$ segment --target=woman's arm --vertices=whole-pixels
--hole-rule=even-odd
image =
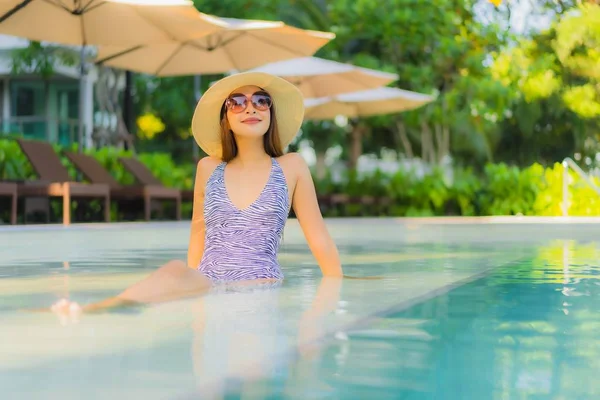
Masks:
[[[304,159],[298,154],[292,153],[289,156],[297,174],[297,178],[292,201],[293,207],[310,249],[316,259],[319,266],[324,276],[335,277],[342,277],[343,275],[338,250],[328,231],[322,216],[318,203],[314,185],[310,171]]]
[[[196,269],[201,261],[203,255],[205,235],[204,206],[204,194],[206,183],[208,178],[221,160],[211,157],[205,157],[198,161],[194,186],[194,192],[193,207],[190,230],[190,234],[187,258],[187,265],[189,268]]]

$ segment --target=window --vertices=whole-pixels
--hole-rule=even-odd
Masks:
[[[32,116],[36,115],[35,110],[35,90],[30,87],[25,87],[21,86],[16,88],[14,110],[13,115],[18,116]]]

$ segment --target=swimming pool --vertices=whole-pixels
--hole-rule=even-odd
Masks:
[[[600,344],[600,223],[582,220],[556,223],[545,221],[517,222],[513,219],[467,223],[463,220],[420,220],[367,219],[328,221],[349,276],[383,276],[383,280],[322,280],[295,221],[288,221],[280,259],[287,279],[281,287],[214,292],[199,298],[187,299],[131,311],[82,316],[79,321],[60,320],[54,315],[21,311],[49,305],[62,296],[84,303],[110,296],[143,277],[166,260],[185,257],[188,229],[186,223],[89,225],[68,227],[9,227],[0,229],[0,386],[3,399],[78,398],[95,399],[118,398],[169,399],[213,398],[226,393],[228,398],[361,399],[590,399],[599,397]]]

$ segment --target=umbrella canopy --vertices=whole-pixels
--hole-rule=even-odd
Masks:
[[[159,76],[191,75],[223,73],[235,70],[246,70],[267,63],[311,55],[336,36],[332,33],[302,30],[280,22],[218,18],[226,28],[208,35],[188,40],[174,40],[169,43],[148,44],[130,47],[116,46],[101,46],[98,51],[97,62],[109,66]]]
[[[80,58],[81,72],[79,95],[79,141],[83,140],[85,130],[89,131],[90,127],[84,127],[84,117],[86,84],[84,78],[86,74],[84,50],[87,45],[110,45],[131,46],[146,43],[165,42],[195,38],[223,28],[227,25],[213,17],[198,12],[191,1],[185,0],[0,0],[0,33],[23,37],[31,40],[53,42],[65,45],[81,46]]]
[[[384,87],[375,89],[344,94],[331,98],[306,99],[305,104],[306,110],[305,115],[305,119],[312,120],[319,120],[332,119],[339,115],[341,115],[352,118],[397,113],[417,108],[434,100],[434,97],[419,93],[403,90],[398,88]]]
[[[68,45],[118,45],[122,46],[190,39],[205,35],[226,26],[216,18],[198,12],[191,1],[183,0],[9,0],[0,0],[0,33],[26,38],[31,40],[52,42]]]
[[[317,98],[335,96],[340,94],[382,87],[398,79],[396,74],[388,73],[315,57],[302,57],[269,64],[258,67],[252,70],[278,75],[297,85],[306,98]]]

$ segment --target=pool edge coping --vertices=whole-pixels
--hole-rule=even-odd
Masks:
[[[338,217],[324,218],[327,223],[340,224],[361,222],[374,223],[391,223],[411,225],[461,225],[506,224],[600,224],[600,217],[586,217],[572,216],[568,217],[522,216],[480,216],[476,217],[450,216],[442,217]],[[130,227],[175,226],[187,226],[191,223],[190,219],[181,221],[150,221],[112,222],[108,223],[102,222],[93,222],[75,223],[67,226],[59,224],[0,225],[0,233],[13,231],[38,231],[102,229],[114,229]],[[296,218],[289,218],[288,223],[292,221],[297,222]]]

